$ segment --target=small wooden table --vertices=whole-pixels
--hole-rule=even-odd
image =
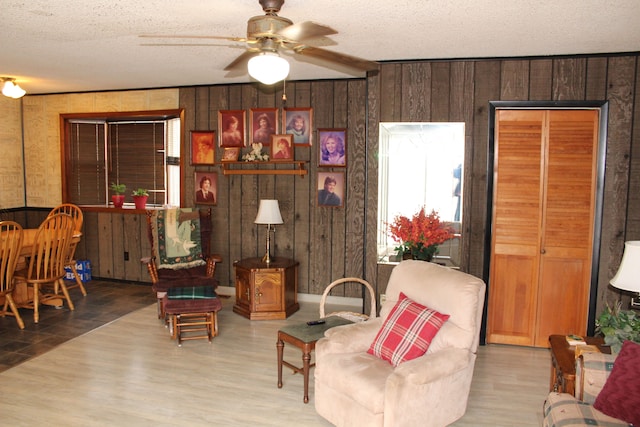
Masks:
[[[309,372],[311,367],[315,366],[315,363],[311,364],[311,353],[315,348],[316,342],[323,337],[325,332],[332,327],[354,323],[346,319],[336,316],[330,316],[325,319],[325,324],[314,325],[310,326],[304,323],[289,325],[282,328],[278,331],[277,349],[278,367],[278,388],[282,388],[282,369],[283,365],[293,370],[294,372],[303,374],[304,384],[304,394],[303,399],[304,403],[308,403],[309,399],[308,394]],[[300,368],[288,362],[283,360],[284,344],[286,342],[298,348],[302,351],[303,368]]]
[[[567,341],[565,335],[551,335],[549,338],[551,357],[550,391],[554,391],[574,395],[575,389],[575,377],[576,373],[575,366],[575,346],[570,346]],[[600,337],[585,337],[585,340],[588,345],[597,345],[603,353],[610,353],[609,347],[604,346],[604,340]]]
[[[294,260],[275,256],[268,265],[259,258],[250,258],[241,260],[234,263],[236,275],[236,302],[233,307],[233,311],[251,320],[264,320],[285,319],[299,309],[299,305],[297,301],[298,279],[298,262]]]

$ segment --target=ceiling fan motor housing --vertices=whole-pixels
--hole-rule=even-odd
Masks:
[[[293,24],[291,20],[283,17],[268,15],[263,15],[250,18],[247,24],[247,39],[258,39],[267,37],[272,38],[279,38],[277,32]]]

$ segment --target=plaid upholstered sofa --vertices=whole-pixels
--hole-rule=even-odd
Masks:
[[[611,373],[616,356],[602,353],[583,353],[576,361],[576,379],[575,396],[565,393],[550,392],[544,404],[544,418],[543,427],[601,426],[630,426],[630,424],[607,415],[592,406]]]

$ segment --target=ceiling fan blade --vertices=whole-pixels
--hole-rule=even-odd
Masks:
[[[228,47],[235,47],[222,44],[208,43],[141,43],[140,46],[205,46]],[[244,48],[244,46],[240,46],[238,47]]]
[[[336,52],[304,45],[294,48],[295,53],[317,59],[337,64],[344,67],[363,72],[364,71],[370,71],[377,70],[379,65],[377,62],[370,61],[360,58]]]
[[[256,52],[250,51],[246,51],[239,56],[233,61],[224,68],[224,70],[230,72],[225,76],[233,77],[246,74],[247,70],[247,63],[252,56],[256,55]]]
[[[290,25],[276,32],[285,39],[292,41],[302,41],[304,40],[318,38],[330,35],[337,34],[337,31],[327,26],[309,21]]]
[[[193,39],[211,39],[226,40],[240,42],[246,42],[250,43],[255,41],[246,39],[248,38],[238,37],[214,36],[194,35],[166,35],[142,34],[138,37],[145,38],[163,38],[186,39],[188,38]]]

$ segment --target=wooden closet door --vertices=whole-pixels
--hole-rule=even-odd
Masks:
[[[493,189],[492,248],[490,264],[487,342],[532,346],[535,332],[536,308],[538,281],[543,181],[542,174],[544,110],[497,110],[496,115]]]
[[[547,347],[549,334],[586,333],[593,244],[593,228],[595,219],[596,169],[598,134],[598,110],[498,110],[496,116],[491,258],[490,265],[487,342]]]
[[[540,282],[535,346],[547,347],[549,335],[574,333],[582,335],[586,334],[593,247],[595,213],[596,181],[598,142],[598,110],[555,110],[549,111],[548,142],[546,153],[545,181],[540,264]]]

